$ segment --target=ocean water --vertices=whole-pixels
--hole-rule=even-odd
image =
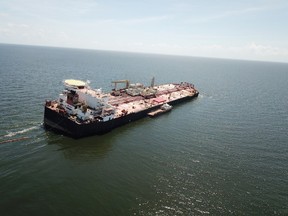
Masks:
[[[1,44],[0,49],[0,89],[1,93],[0,108],[0,142],[26,137],[24,140],[0,144],[0,216],[39,215],[200,215],[288,215],[288,64],[278,63],[230,60],[129,53],[71,49],[9,45]],[[154,119],[146,118],[124,126],[102,136],[95,136],[76,140],[43,129],[43,104],[46,99],[55,99],[63,88],[62,81],[69,78],[90,80],[93,87],[110,91],[112,80],[123,79],[149,84],[153,75],[157,84],[186,81],[194,83],[200,92],[199,97],[193,101],[175,106],[172,112]]]

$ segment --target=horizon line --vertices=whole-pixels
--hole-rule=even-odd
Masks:
[[[70,49],[86,50],[110,52],[118,52],[136,54],[141,54],[156,55],[169,56],[182,57],[201,58],[214,59],[223,60],[242,61],[270,63],[277,63],[288,64],[288,62],[282,61],[271,60],[271,61],[264,60],[250,59],[233,58],[221,57],[217,57],[201,56],[197,56],[181,54],[163,53],[157,53],[141,51],[131,51],[123,50],[103,49],[88,48],[78,47],[68,47],[62,46],[64,47],[59,46],[47,45],[24,44],[10,43],[4,43],[0,42],[0,45],[6,45],[25,46],[40,47],[51,48]]]

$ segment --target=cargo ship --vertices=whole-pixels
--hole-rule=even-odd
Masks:
[[[59,95],[58,99],[54,100],[46,100],[44,114],[44,124],[45,128],[54,130],[74,138],[79,138],[94,135],[98,135],[106,133],[116,128],[128,123],[150,115],[154,112],[163,109],[163,107],[171,106],[178,103],[197,97],[199,93],[193,84],[186,82],[165,84],[159,85],[154,85],[154,77],[148,87],[140,83],[133,84],[126,80],[121,80],[113,81],[114,87],[111,92],[106,93],[99,89],[95,89],[91,88],[88,81],[86,82],[80,80],[68,79],[63,81],[64,89]]]

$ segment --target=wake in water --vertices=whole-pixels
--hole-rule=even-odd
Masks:
[[[33,126],[19,131],[11,132],[7,132],[9,133],[3,136],[4,137],[13,137],[19,134],[27,133],[28,132],[35,129],[39,128],[39,126]]]
[[[212,95],[208,93],[203,92],[197,96],[199,97],[197,98],[201,98],[202,99],[203,98],[214,99],[213,95]]]

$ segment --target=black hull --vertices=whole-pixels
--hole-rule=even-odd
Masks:
[[[94,135],[100,135],[108,132],[115,128],[119,127],[123,125],[142,118],[146,117],[148,113],[160,107],[162,105],[158,105],[158,106],[141,111],[136,113],[132,113],[122,117],[118,118],[105,122],[96,122],[85,124],[79,124],[71,120],[62,114],[50,109],[45,106],[44,117],[44,124],[45,128],[49,128],[74,138],[79,138]],[[190,100],[198,96],[198,91],[195,95],[181,98],[180,99],[169,102],[170,105],[174,105],[180,103],[184,101]]]

